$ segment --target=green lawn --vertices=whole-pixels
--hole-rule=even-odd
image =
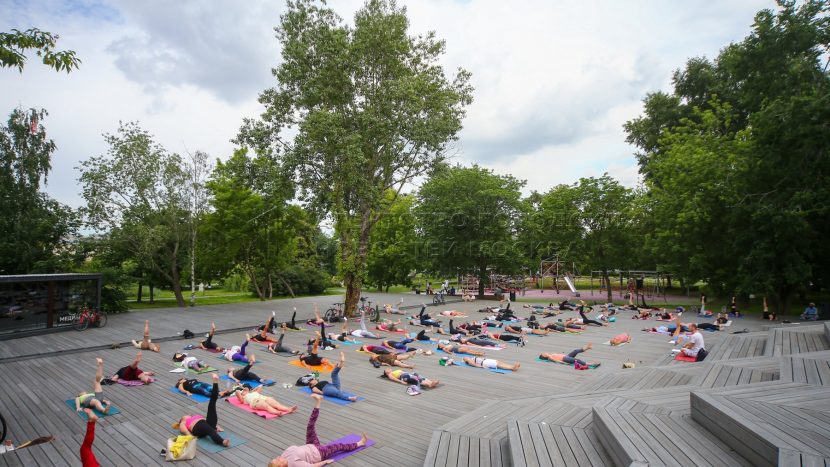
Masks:
[[[247,292],[226,292],[220,289],[214,289],[210,291],[206,290],[204,295],[198,292],[196,295],[196,306],[216,305],[260,301],[259,298]],[[172,291],[164,291],[157,289],[155,295],[155,299],[153,303],[149,303],[149,295],[145,293],[142,302],[128,301],[128,308],[137,310],[172,307],[176,305],[176,301]],[[322,295],[338,295],[342,293],[339,289],[327,289]],[[190,292],[188,289],[184,294],[185,301],[189,304]],[[289,296],[274,297],[272,300],[279,300],[292,298]]]

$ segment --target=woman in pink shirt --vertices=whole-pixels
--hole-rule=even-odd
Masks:
[[[340,451],[352,451],[366,445],[367,437],[364,433],[361,440],[356,443],[330,443],[322,446],[317,436],[315,426],[323,397],[317,393],[310,396],[315,399],[315,405],[308,422],[306,434],[306,444],[299,446],[289,446],[280,456],[275,458],[269,463],[269,467],[314,467],[321,466],[334,462],[329,458]]]
[[[213,376],[213,385],[207,411],[207,418],[193,415],[186,415],[181,417],[178,422],[173,424],[173,428],[180,431],[183,435],[190,435],[198,437],[208,437],[216,444],[228,447],[230,445],[230,441],[221,437],[218,433],[218,426],[217,428],[218,417],[216,411],[216,402],[218,398],[218,383],[219,377],[214,372]]]

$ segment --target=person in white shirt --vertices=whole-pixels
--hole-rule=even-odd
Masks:
[[[689,328],[692,334],[684,339],[686,342],[682,349],[683,354],[687,356],[696,357],[700,349],[704,348],[704,340],[695,323],[689,324]]]

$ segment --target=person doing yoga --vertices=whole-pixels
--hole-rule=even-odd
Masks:
[[[582,319],[583,324],[588,325],[588,324],[592,324],[600,326],[608,326],[608,323],[603,323],[599,321],[594,320],[587,317],[584,311],[585,306],[583,301],[583,305],[579,307],[578,312],[580,316]]]
[[[132,339],[132,343],[134,347],[140,350],[151,350],[155,352],[159,352],[161,347],[157,344],[151,342],[149,331],[149,320],[145,320],[145,324],[143,338],[141,342],[136,341]]]
[[[238,369],[229,368],[227,372],[227,376],[238,383],[245,381],[252,381],[267,385],[272,385],[273,383],[262,378],[250,371],[251,367],[256,363],[255,355],[250,355],[248,363],[245,367]]]
[[[309,396],[315,400],[315,406],[311,413],[306,430],[306,444],[290,446],[278,457],[272,459],[268,465],[270,467],[316,467],[332,463],[331,457],[340,452],[353,451],[364,446],[368,439],[365,433],[357,443],[330,443],[325,445],[321,444],[316,433],[315,427],[323,397],[319,394],[314,393]]]
[[[202,341],[199,346],[201,349],[210,350],[214,350],[222,353],[225,349],[212,342],[213,337],[215,333],[216,327],[214,322],[211,322],[211,326],[210,331],[206,340]]]
[[[300,354],[299,360],[307,365],[312,366],[318,366],[328,362],[328,360],[324,358],[319,357],[318,352],[319,345],[320,341],[320,333],[316,332],[317,337],[315,339],[312,345],[312,348],[309,353]]]
[[[416,354],[411,352],[410,353],[392,354],[373,354],[369,360],[377,369],[381,366],[396,366],[404,368],[413,368],[416,366],[403,362]]]
[[[525,334],[546,335],[550,333],[550,331],[545,329],[535,329],[531,327],[511,326],[506,324],[503,328],[504,332],[516,334]]]
[[[576,358],[577,355],[592,348],[592,344],[588,343],[584,348],[575,349],[568,354],[550,353],[543,353],[539,355],[539,359],[569,364],[573,364],[575,369],[582,370],[599,367],[601,363],[587,363],[580,359]]]
[[[481,357],[465,357],[461,360],[468,365],[480,368],[493,369],[501,369],[513,371],[517,371],[521,364],[517,362],[511,365],[498,360]]]
[[[87,416],[87,426],[85,436],[81,446],[80,447],[80,456],[82,464],[82,467],[100,467],[100,464],[97,460],[92,449],[92,445],[94,441],[95,426],[99,418],[92,409],[88,408],[83,409]]]
[[[361,314],[360,325],[361,329],[352,331],[351,334],[352,336],[366,338],[377,339],[381,338],[379,336],[367,330],[366,324],[365,312],[361,309]]]
[[[149,384],[153,382],[152,376],[156,373],[152,372],[146,372],[138,368],[138,364],[141,362],[142,356],[142,351],[139,351],[131,364],[125,367],[121,368],[108,379],[114,382],[118,382],[119,380],[130,381],[140,381],[145,384]]]
[[[382,331],[391,332],[396,332],[401,330],[400,325],[402,320],[393,321],[385,319],[375,327],[377,329]]]
[[[251,336],[248,334],[246,334],[246,339],[241,346],[233,346],[225,350],[223,354],[223,358],[228,361],[250,362],[250,360],[246,353],[246,348],[250,340]]]
[[[181,392],[189,397],[195,394],[201,395],[206,397],[210,397],[211,385],[207,383],[199,381],[195,379],[180,378],[176,384],[176,388]],[[220,392],[219,397],[226,397],[234,392],[232,390]]]
[[[438,313],[442,316],[451,317],[466,317],[466,315],[462,312],[454,310],[445,310]]]
[[[254,389],[243,386],[240,390],[235,393],[235,396],[239,402],[248,405],[251,409],[265,411],[271,414],[280,416],[292,413],[297,410],[297,406],[288,407],[280,403],[272,397],[266,396],[261,393],[264,386],[261,385]]]
[[[347,321],[344,320],[341,327],[341,334],[333,333],[326,333],[328,340],[334,340],[342,342],[350,342],[355,344],[356,340],[352,338],[348,330],[348,326]]]
[[[180,363],[183,368],[187,369],[191,369],[197,371],[202,371],[208,368],[208,365],[194,357],[190,356],[186,353],[178,353],[178,352],[174,354],[172,361]]]
[[[219,393],[218,384],[219,376],[213,373],[213,383],[210,395],[206,418],[194,415],[184,415],[177,422],[172,425],[174,429],[185,435],[191,435],[198,438],[209,437],[215,444],[227,447],[230,445],[230,441],[221,437],[218,433],[219,429],[217,424],[218,420],[216,409],[216,403]]]
[[[405,385],[415,385],[420,389],[421,387],[428,388],[434,388],[439,384],[439,380],[431,380],[416,373],[410,373],[400,369],[392,369],[385,369],[381,376],[395,382]]]
[[[247,336],[249,340],[252,339],[261,342],[270,341],[268,334],[270,332],[275,328],[275,312],[272,311],[272,315],[267,319],[266,323],[258,328],[259,332],[253,336]]]
[[[287,329],[298,331],[300,330],[296,325],[296,317],[297,311],[296,307],[293,307],[293,312],[291,320],[289,322],[281,323],[285,325]]]
[[[103,359],[96,357],[96,374],[93,383],[93,392],[81,392],[75,399],[75,405],[76,411],[80,412],[84,409],[95,409],[104,414],[108,414],[111,406],[110,401],[103,399],[103,390],[101,384],[103,377]]]
[[[498,343],[479,336],[471,338],[459,337],[456,341],[462,344],[467,344],[474,345],[482,347],[498,347],[501,345]]]
[[[472,355],[477,356],[485,356],[485,352],[481,350],[476,349],[462,345],[454,344],[446,343],[448,344],[439,343],[438,348],[443,351],[450,354],[460,353]]]
[[[287,353],[296,355],[300,352],[297,350],[292,350],[283,344],[285,333],[287,327],[285,323],[281,323],[281,332],[279,337],[277,341],[268,345],[268,350],[272,353]]]
[[[412,347],[408,347],[408,344],[414,341],[415,339],[407,338],[399,341],[391,340],[383,340],[382,345],[391,349],[407,352],[412,352],[418,350]]]
[[[422,304],[422,308],[417,316],[417,323],[413,320],[412,324],[420,324],[421,326],[436,327],[440,327],[441,323],[438,321],[432,319],[429,314],[425,314],[426,306],[425,304]]]
[[[581,329],[576,329],[568,328],[558,323],[554,322],[550,322],[540,327],[540,329],[547,330],[554,332],[567,333],[581,333]]]
[[[340,359],[331,374],[332,382],[314,379],[311,379],[308,384],[309,387],[313,393],[344,400],[352,401],[353,402],[357,400],[357,396],[348,395],[341,390],[341,384],[339,374],[345,363],[345,353],[341,351],[340,354]]]
[[[385,303],[384,308],[386,314],[398,314],[402,315],[406,312],[399,309],[399,308],[395,308],[390,304],[386,304]],[[404,300],[402,299],[398,302],[398,307],[399,307],[403,304]]]

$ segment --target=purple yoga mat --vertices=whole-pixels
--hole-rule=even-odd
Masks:
[[[135,386],[141,386],[145,384],[142,381],[138,380],[126,380],[120,379],[116,382],[119,384],[130,387]]]
[[[333,456],[329,458],[335,462],[352,455],[361,451],[375,444],[376,443],[372,440],[370,438],[364,446],[352,451],[342,451],[337,453]],[[361,436],[356,434],[351,434],[335,440],[331,441],[331,443],[356,443],[361,440]]]

